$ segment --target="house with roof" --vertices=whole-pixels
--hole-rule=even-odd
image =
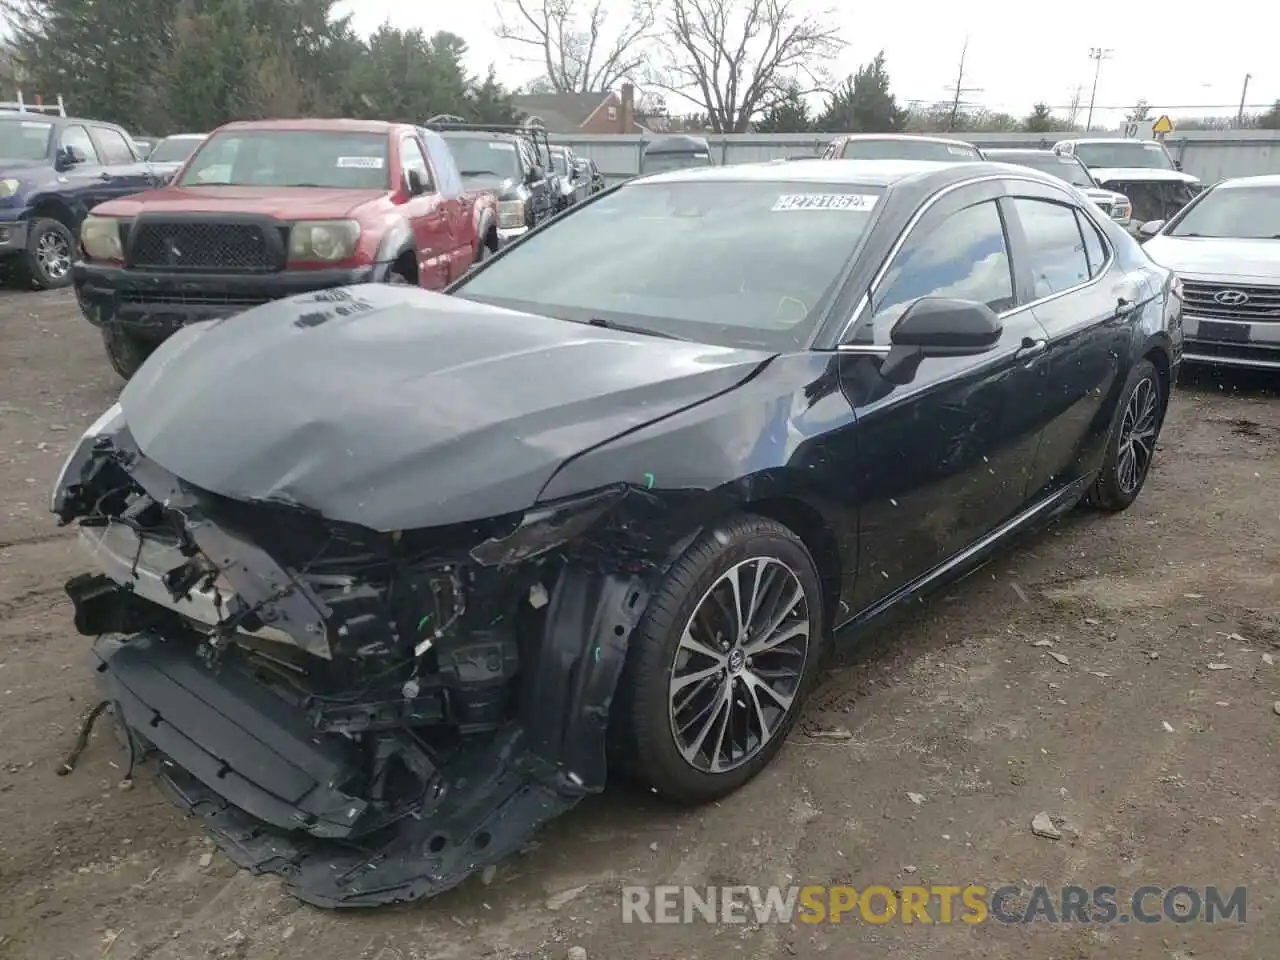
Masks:
[[[644,134],[649,131],[635,120],[635,92],[632,83],[622,83],[620,92],[525,94],[512,96],[512,101],[517,110],[526,115],[527,120],[540,119],[551,134],[569,135],[581,133],[592,134]]]

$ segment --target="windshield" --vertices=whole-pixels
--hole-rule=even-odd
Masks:
[[[47,159],[53,125],[47,122],[6,119],[0,122],[0,160],[34,161]]]
[[[893,159],[927,161],[954,162],[961,160],[979,161],[981,157],[976,148],[965,145],[943,143],[924,139],[854,139],[846,142],[841,155],[845,159]]]
[[[642,157],[642,168],[641,172],[646,174],[680,169],[711,166],[710,154],[705,151],[689,152],[647,153]]]
[[[325,187],[343,189],[389,189],[387,134],[297,130],[229,130],[211,135],[194,156],[181,177],[183,186],[217,185]]]
[[[1280,186],[1223,186],[1206,192],[1168,232],[1168,236],[1181,237],[1237,238],[1246,239],[1280,239]]]
[[[445,135],[444,138],[463,177],[519,178],[520,174],[516,145],[510,141],[471,137],[456,137]]]
[[[551,154],[551,161],[553,169],[558,174],[563,175],[567,174],[568,169],[566,156],[565,152],[553,150]]]
[[[1005,162],[1030,168],[1056,177],[1080,188],[1093,188],[1095,185],[1091,177],[1083,167],[1074,158],[1064,158],[1051,154],[1036,156],[1019,155],[1008,157],[993,153],[987,157],[994,162]]]
[[[825,298],[838,283],[869,222],[883,188],[839,184],[768,182],[640,182],[581,206],[528,237],[452,291],[459,296],[569,320],[612,322],[668,336],[728,346],[788,350],[805,345],[819,319]]]
[[[1133,141],[1117,141],[1105,143],[1076,143],[1075,155],[1090,168],[1130,168],[1174,170],[1173,164],[1164,149],[1158,144]]]
[[[173,163],[185,161],[194,151],[201,144],[202,140],[197,138],[187,138],[171,137],[161,141],[154,148],[147,159],[154,162]]]

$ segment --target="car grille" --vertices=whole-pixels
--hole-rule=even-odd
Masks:
[[[1102,186],[1125,195],[1131,201],[1133,218],[1139,222],[1161,219],[1169,219],[1196,195],[1197,191],[1186,184],[1176,181],[1115,181],[1107,180]]]
[[[1258,286],[1184,281],[1182,286],[1184,302],[1187,312],[1200,317],[1253,322],[1280,322],[1280,286]],[[1245,298],[1242,302],[1222,302],[1219,297],[1231,300],[1240,300],[1240,294]]]
[[[267,228],[251,223],[184,222],[139,222],[134,225],[131,241],[131,264],[138,267],[163,267],[173,269],[218,269],[232,271],[267,272],[281,269],[284,248],[269,237]]]
[[[257,295],[250,295],[147,290],[149,291],[124,291],[119,296],[120,301],[131,304],[148,305],[163,305],[167,304],[201,306],[220,306],[237,307],[245,309],[267,303],[269,298]]]

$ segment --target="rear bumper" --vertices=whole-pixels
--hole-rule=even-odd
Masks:
[[[162,339],[186,324],[229,316],[275,299],[317,290],[369,282],[375,275],[375,266],[322,270],[299,270],[265,274],[170,274],[154,271],[136,271],[121,267],[80,261],[72,267],[77,300],[86,319],[96,326],[122,326],[137,334]]]

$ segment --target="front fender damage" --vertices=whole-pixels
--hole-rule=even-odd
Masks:
[[[232,861],[256,873],[277,874],[296,898],[321,907],[370,907],[437,895],[522,848],[535,831],[605,785],[607,721],[631,636],[661,575],[685,539],[690,505],[677,496],[618,485],[467,529],[383,535],[334,525],[286,504],[229,501],[192,487],[143,455],[117,416],[88,433],[60,476],[51,506],[63,523],[79,522],[82,544],[101,572],[76,576],[66,583],[80,633],[95,637],[93,666],[134,763],[151,764],[170,799],[203,822]]]
[[[430,897],[452,888],[475,872],[521,850],[535,831],[575,806],[583,796],[603,789],[606,777],[605,733],[610,704],[625,660],[627,639],[646,604],[648,593],[643,579],[579,566],[568,569],[552,592],[540,658],[521,676],[520,709],[516,720],[486,740],[467,746],[440,769],[436,797],[415,816],[406,817],[356,841],[319,836],[266,822],[229,801],[227,780],[240,774],[235,770],[204,775],[223,784],[219,792],[161,752],[157,766],[160,783],[175,804],[202,820],[221,848],[236,864],[253,872],[279,875],[296,898],[320,907],[369,907]],[[137,694],[143,680],[121,655],[130,645],[101,639],[94,649],[108,698],[122,707],[131,736],[148,747],[182,734],[170,728],[156,703],[144,703]],[[334,810],[335,820],[354,819],[360,810]],[[154,661],[146,660],[143,672],[155,669]]]

